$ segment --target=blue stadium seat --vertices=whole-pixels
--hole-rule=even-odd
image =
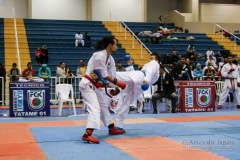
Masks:
[[[35,51],[37,47],[41,47],[43,44],[47,45],[49,52],[49,61],[48,65],[51,70],[56,70],[56,66],[62,61],[69,65],[72,70],[76,70],[76,69],[79,64],[79,59],[84,59],[86,62],[86,65],[92,54],[96,51],[90,47],[89,48],[85,47],[75,47],[75,35],[78,30],[84,35],[86,31],[88,32],[91,37],[92,43],[93,45],[97,43],[97,41],[101,39],[105,36],[110,36],[112,35],[104,26],[101,21],[85,21],[63,20],[46,20],[28,19],[24,19],[29,48],[32,62],[35,64]],[[118,46],[119,48],[117,54],[113,55],[116,61],[120,60],[124,62],[124,57],[127,53],[119,44]],[[38,69],[41,65],[33,65],[34,70]],[[134,66],[138,69],[137,65]]]

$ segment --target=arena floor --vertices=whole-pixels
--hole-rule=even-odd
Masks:
[[[216,112],[180,113],[173,114],[169,113],[153,114],[147,111],[142,114],[133,113],[129,114],[125,122],[126,134],[120,135],[110,136],[106,127],[101,126],[101,130],[95,131],[93,135],[100,139],[100,144],[89,144],[82,141],[81,137],[85,130],[87,114],[80,114],[76,117],[58,117],[54,116],[54,109],[51,117],[19,118],[15,118],[3,117],[3,110],[1,110],[0,125],[0,160],[42,160],[46,159],[53,160],[134,160],[138,159],[141,160],[222,160],[227,159],[236,160],[240,160],[240,109],[233,108],[226,108]],[[82,112],[80,107],[78,113]],[[64,112],[69,112],[66,108]],[[112,116],[115,117],[114,113]]]

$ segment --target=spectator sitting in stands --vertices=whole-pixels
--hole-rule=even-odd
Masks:
[[[176,65],[173,67],[172,74],[175,80],[193,80],[189,67],[190,66],[186,64],[185,61],[185,57],[181,57],[180,60],[180,62]]]
[[[84,77],[86,72],[87,66],[85,66],[84,60],[80,60],[79,64],[80,62],[80,66],[78,66],[76,74],[76,76],[82,78],[80,77]]]
[[[190,44],[187,48],[187,53],[188,53],[190,49],[194,51],[196,55],[196,52],[193,44]]]
[[[66,77],[65,68],[65,63],[64,62],[60,62],[58,67],[57,68],[56,72],[57,84],[62,83],[64,82]]]
[[[210,62],[212,66],[213,66],[216,71],[218,67],[219,66],[217,66],[215,61],[214,60],[212,55],[210,55],[208,59],[205,63],[207,66],[209,63]]]
[[[71,79],[75,77],[72,72],[69,66],[66,66],[65,69],[66,76],[65,83],[70,84],[72,84],[73,83],[73,79]]]
[[[170,29],[170,33],[183,33],[183,29],[180,27],[176,28]]]
[[[41,49],[42,54],[43,56],[42,55],[43,64],[47,64],[48,62],[49,57],[48,56],[48,50],[46,45],[43,45]]]
[[[170,56],[170,62],[169,66],[173,66],[173,64],[177,64],[178,63],[180,59],[178,55],[178,53],[176,49],[177,48],[173,48],[172,52]]]
[[[204,68],[203,66],[203,74],[208,67],[209,64],[211,67],[211,69],[215,70],[214,69],[214,68],[211,63],[212,62],[208,62],[207,66],[206,64]]]
[[[169,28],[163,28],[161,25],[158,29],[158,30],[162,35],[166,36],[170,34],[170,30],[167,29]]]
[[[189,66],[190,64],[190,59],[189,58],[185,58],[185,64]]]
[[[119,61],[118,60],[116,70],[117,72],[126,71],[124,67],[122,67],[122,63],[123,62]]]
[[[207,60],[211,54],[214,58],[214,53],[212,49],[212,48],[209,47],[206,53],[206,54]]]
[[[84,42],[85,43],[83,39],[83,35],[79,32],[78,31],[76,35],[75,33],[75,45],[77,48],[79,43],[81,43],[82,46],[84,46]]]
[[[23,70],[22,74],[22,78],[23,77],[27,79],[30,79],[35,76],[35,73],[33,69],[32,70],[32,66],[31,62],[28,62],[27,64],[27,68]]]
[[[91,47],[92,46],[91,39],[91,38],[88,34],[88,32],[85,32],[84,40],[85,42],[85,46],[87,47]]]
[[[12,67],[9,71],[8,74],[9,79],[10,77],[10,82],[14,82],[18,81],[20,76],[22,75],[20,75],[20,71],[17,67],[17,65],[18,64],[14,63],[13,62]]]
[[[199,64],[198,62],[196,67],[193,71],[193,73],[194,79],[198,80],[202,80],[202,76],[204,75],[203,72],[200,62]]]
[[[214,69],[212,69],[210,62],[207,66],[207,68],[204,72],[204,76],[206,76],[205,80],[214,80],[214,75],[215,77],[216,73]]]
[[[188,57],[190,61],[196,61],[196,55],[195,51],[190,48],[187,52],[187,57]]]
[[[194,40],[196,39],[192,36],[188,36],[184,39],[187,40]]]
[[[43,62],[43,53],[41,51],[40,47],[38,47],[35,52],[35,58],[36,64],[42,64]]]
[[[227,58],[230,54],[231,53],[227,50],[224,50],[220,51],[222,57],[227,59]],[[228,63],[228,60],[226,60],[226,63]]]
[[[39,77],[44,79],[44,81],[48,81],[48,80],[51,76],[51,71],[49,67],[47,67],[47,64],[42,64],[42,67],[39,68],[38,75]]]

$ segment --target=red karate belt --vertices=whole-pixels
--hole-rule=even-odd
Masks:
[[[98,83],[92,79],[92,78],[87,75],[83,76],[90,81],[96,88],[103,88],[104,86],[105,90],[106,95],[108,95],[111,99],[112,97],[107,91],[107,86],[101,85],[103,84]]]
[[[235,79],[237,78],[226,78],[224,79],[229,79],[230,81],[231,86],[233,91],[235,91],[235,87],[236,89],[235,84]]]
[[[90,77],[87,75],[83,76],[90,81],[96,88],[104,87],[104,86],[100,84],[95,81]]]

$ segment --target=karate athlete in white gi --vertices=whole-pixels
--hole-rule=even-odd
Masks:
[[[109,134],[115,135],[125,133],[121,130],[117,130],[114,126],[108,107],[105,103],[104,98],[102,92],[102,87],[98,88],[98,86],[93,75],[94,70],[98,70],[101,74],[104,79],[110,82],[123,89],[126,87],[126,84],[116,79],[116,69],[114,60],[111,55],[115,53],[118,50],[116,38],[115,40],[114,37],[105,37],[96,44],[96,49],[104,49],[93,54],[88,63],[86,74],[82,79],[79,84],[79,88],[84,101],[87,105],[87,111],[89,112],[87,124],[86,131],[82,137],[82,140],[86,141],[90,143],[99,143],[98,139],[92,136],[93,130],[100,129],[100,119],[102,120],[103,124],[109,128]],[[119,89],[116,87],[114,91],[119,93]]]
[[[85,43],[83,39],[83,35],[79,32],[76,34],[75,35],[75,46],[77,47],[79,43],[81,43],[83,47]]]
[[[119,108],[117,112],[116,124],[116,128],[121,129],[125,131],[126,130],[122,129],[124,121],[128,113],[130,103],[135,100],[144,92],[141,88],[141,86],[143,83],[151,85],[155,83],[158,80],[159,76],[159,70],[160,64],[159,66],[160,59],[158,55],[154,53],[150,55],[150,62],[146,63],[141,70],[137,71],[134,71],[133,66],[131,66],[127,68],[126,69],[127,72],[117,72],[117,79],[121,80],[127,84],[127,86],[125,90],[123,90],[124,94],[126,94],[126,97]],[[130,60],[128,62],[132,60],[130,58]]]
[[[240,99],[238,95],[237,83],[237,79],[239,75],[238,67],[234,64],[232,63],[233,59],[231,55],[229,56],[228,57],[228,63],[223,66],[221,72],[223,78],[224,76],[225,80],[225,81],[222,93],[220,97],[219,103],[218,105],[218,109],[221,109],[227,98],[229,93],[229,91],[231,91],[233,95],[235,103],[237,104],[237,108],[240,108]]]

